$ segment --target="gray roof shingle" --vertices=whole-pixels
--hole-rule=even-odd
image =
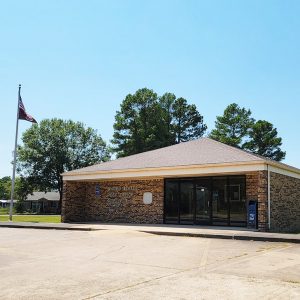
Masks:
[[[42,192],[33,192],[33,194],[30,194],[28,195],[26,200],[29,201],[37,201],[41,199],[47,199],[49,201],[59,201],[60,196],[59,193],[60,192],[53,191],[51,192],[46,192],[48,193]]]
[[[266,159],[248,152],[213,140],[208,138],[201,138],[199,139],[190,141],[163,148],[158,149],[137,154],[98,164],[64,173],[63,175],[81,173],[92,173],[96,172],[107,171],[133,169],[155,168],[162,167],[170,167],[196,165],[231,163],[251,162],[258,161],[264,162]]]

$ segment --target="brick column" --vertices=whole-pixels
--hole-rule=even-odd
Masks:
[[[268,188],[267,171],[259,171],[247,174],[246,175],[246,195],[247,201],[254,200],[258,201],[258,229],[261,231],[268,231]]]

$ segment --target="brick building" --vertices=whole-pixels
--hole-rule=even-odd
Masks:
[[[259,230],[264,231],[291,232],[300,231],[300,170],[296,168],[264,158],[236,148],[205,138],[134,155],[72,171],[63,174],[64,188],[62,207],[62,222],[86,222],[90,221],[136,223],[197,224],[227,226],[247,226],[247,211],[249,201],[255,201],[257,205],[257,226]]]

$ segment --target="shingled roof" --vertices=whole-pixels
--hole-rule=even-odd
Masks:
[[[59,192],[55,191],[51,191],[53,192],[46,192],[48,193],[42,192],[33,192],[32,194],[28,194],[26,201],[37,201],[43,199],[45,199],[49,201],[59,201],[60,195],[59,197]]]
[[[197,165],[218,164],[233,163],[231,164],[239,163],[264,162],[266,159],[248,152],[213,140],[208,138],[202,138],[186,142],[162,148],[133,155],[102,163],[64,173],[63,175],[70,175],[78,173],[93,173],[107,171],[134,169],[170,167]]]

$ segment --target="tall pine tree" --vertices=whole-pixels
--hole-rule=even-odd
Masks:
[[[269,122],[262,120],[258,120],[252,127],[249,132],[249,136],[250,140],[244,144],[244,149],[250,150],[252,152],[274,160],[279,161],[283,160],[285,158],[286,152],[282,151],[280,147],[282,146],[282,138],[278,137],[278,133],[276,128]]]
[[[134,95],[128,94],[121,104],[121,110],[116,112],[114,127],[114,133],[112,142],[115,146],[115,150],[118,157],[126,156],[171,145],[200,137],[203,135],[207,127],[203,122],[203,117],[197,110],[196,105],[189,105],[185,99],[181,98],[176,99],[175,95],[171,93],[166,93],[162,96],[158,98],[156,93],[151,90],[146,88],[138,90]]]
[[[228,105],[224,112],[223,116],[217,116],[217,119],[215,123],[215,127],[210,134],[210,137],[213,139],[229,145],[241,148],[243,147],[243,144],[248,134],[250,129],[254,123],[254,119],[251,116],[251,111],[244,108],[239,107],[239,105],[235,103]]]
[[[222,116],[218,116],[215,125],[215,129],[211,131],[210,137],[216,140],[232,146],[238,147],[252,152],[277,161],[280,161],[285,158],[286,153],[281,150],[282,140],[278,135],[277,130],[270,122],[260,120],[256,122],[251,116],[251,110],[239,107],[235,102],[226,108]]]
[[[178,143],[187,141],[201,137],[206,132],[207,126],[203,122],[203,116],[198,112],[196,107],[194,104],[190,105],[188,104],[186,99],[182,98],[179,98],[174,101],[173,108],[173,117],[171,130],[175,138],[175,142]]]
[[[158,128],[160,127],[161,117],[160,119],[161,110],[158,104],[158,98],[156,93],[149,89],[145,88],[137,90],[135,94],[128,94],[121,104],[121,110],[116,112],[114,127],[114,133],[112,143],[116,145],[114,149],[117,153],[118,157],[126,156],[158,148],[163,144],[157,134]]]

